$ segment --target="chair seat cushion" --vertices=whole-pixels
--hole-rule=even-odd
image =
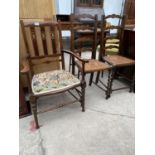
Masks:
[[[108,48],[110,49],[105,49],[105,53],[109,55],[117,55],[119,53],[119,49],[117,48]],[[105,45],[106,47],[111,45],[120,46],[118,44],[107,44]],[[97,51],[101,50],[100,49],[100,45],[97,46]]]
[[[85,67],[84,71],[87,73],[89,73],[97,71],[105,70],[110,68],[111,67],[107,64],[94,59],[90,59],[88,63],[85,63]],[[80,70],[82,71],[82,65],[81,61],[78,61],[77,59],[76,63]]]
[[[136,62],[135,61],[129,58],[123,57],[125,56],[115,55],[108,55],[104,57],[104,60],[110,64],[114,66],[125,66],[132,65]]]
[[[107,38],[106,43],[119,43],[121,41],[118,39],[108,39]]]
[[[114,53],[114,55],[119,53],[119,48],[119,44],[115,43],[107,43],[106,42],[105,47],[114,46],[118,47],[118,48],[113,47],[115,48],[109,48],[105,49],[106,54],[113,55]]]
[[[44,94],[60,92],[68,89],[80,84],[80,80],[78,79],[70,73],[66,71],[62,70],[53,70],[55,71],[51,71],[38,74],[35,74],[32,79],[32,90],[35,95]]]

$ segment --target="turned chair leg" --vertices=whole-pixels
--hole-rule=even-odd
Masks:
[[[112,86],[114,78],[116,72],[116,68],[111,69],[113,70],[109,70],[108,79],[107,88],[106,95],[106,99],[110,98],[110,97],[112,93]]]
[[[108,78],[107,82],[108,80],[107,85],[107,89],[105,93],[106,93],[106,99],[110,98],[110,87],[111,83],[110,85],[111,81],[111,70],[109,70],[108,73]]]
[[[36,97],[32,96],[31,95],[30,100],[31,106],[34,117],[35,122],[36,126],[36,129],[40,128],[39,127],[37,115],[37,106]]]
[[[91,73],[89,82],[89,86],[93,85],[92,84],[94,73]]]

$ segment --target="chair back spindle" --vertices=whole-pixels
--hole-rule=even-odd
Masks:
[[[61,38],[62,40],[61,31],[61,26],[56,22],[51,21],[45,22],[23,22],[21,19],[21,22],[22,30],[26,48],[27,50],[28,58],[32,75],[34,74],[34,69],[36,65],[50,63],[54,62],[59,64],[60,68],[64,69],[64,58],[62,52],[61,53],[63,46],[62,48],[62,43]]]

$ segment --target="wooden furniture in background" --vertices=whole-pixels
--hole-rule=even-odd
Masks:
[[[126,14],[126,18],[125,25],[134,25],[135,23],[135,0],[125,0],[124,11],[125,16]]]
[[[125,28],[124,32],[123,43],[123,53],[122,54],[127,57],[135,60],[135,32],[134,28]]]
[[[77,14],[89,14],[93,15],[97,14],[99,22],[101,19],[101,15],[105,14],[104,13],[103,4],[104,6],[104,0],[75,0],[74,3],[74,13]]]
[[[125,28],[124,33],[123,42],[123,46],[122,55],[128,58],[130,58],[134,60],[135,60],[135,32],[134,27],[130,28],[132,27],[128,28]],[[124,68],[120,70],[121,74],[122,74],[128,78],[129,79],[130,79],[134,76],[133,73],[134,75],[135,66],[129,66],[128,68]]]
[[[98,7],[102,8],[103,6],[103,0],[77,0],[77,4],[75,4],[79,7]]]
[[[54,22],[34,22],[28,23],[21,21],[22,30],[25,43],[28,54],[29,55],[28,60],[30,68],[30,74],[31,88],[30,101],[36,125],[36,128],[39,128],[38,120],[37,115],[37,100],[38,98],[43,96],[56,94],[68,91],[75,99],[81,103],[83,113],[85,110],[85,90],[86,84],[84,74],[84,66],[87,61],[83,60],[71,52],[63,50],[62,42],[61,29],[60,23]],[[78,79],[70,73],[66,71],[65,70],[64,53],[67,53],[71,55],[80,61],[81,61],[82,67],[82,79],[80,80]],[[60,64],[60,68],[59,70],[51,71],[47,72],[42,70],[39,74],[35,74],[35,66],[39,65],[41,63],[45,63],[49,65],[47,66],[53,66],[51,65],[55,62],[61,63]],[[74,93],[70,91],[74,89],[77,94],[75,96]],[[35,49],[31,47],[36,47]]]
[[[118,72],[120,68],[125,68],[129,66],[134,66],[135,63],[133,59],[128,58],[124,56],[122,56],[122,51],[123,47],[122,47],[124,31],[125,20],[125,16],[123,16],[112,14],[113,15],[103,16],[102,15],[101,31],[102,29],[101,38],[101,51],[100,60],[107,63],[112,66],[112,70],[111,75],[107,78],[109,78],[110,84],[108,88],[108,99],[111,95],[112,91],[123,89],[129,88],[127,87],[120,88],[114,89],[112,89],[113,80],[114,80],[116,74],[116,72],[118,76],[119,74],[119,72]],[[112,48],[118,48],[119,54],[120,55],[106,55],[106,50]],[[120,21],[119,25],[109,25],[107,28],[106,25],[106,20],[108,19],[116,19]],[[119,46],[113,45],[105,46],[108,39],[109,40],[113,40],[111,39],[115,39],[119,40]],[[105,35],[104,31],[106,30],[117,30],[117,33],[114,35]],[[134,77],[133,75],[130,85],[130,92],[132,92],[134,88]],[[99,73],[98,73],[96,81],[97,84],[99,80]]]
[[[55,12],[55,0],[38,0],[40,1],[36,0],[20,0],[19,3],[19,18],[21,19],[25,18],[23,19],[52,19],[55,14],[56,10]]]

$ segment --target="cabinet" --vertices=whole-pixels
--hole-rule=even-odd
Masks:
[[[126,16],[126,23],[124,24],[128,25],[132,25],[135,24],[135,0],[126,0],[125,3],[124,9],[124,13]]]
[[[98,7],[102,8],[103,6],[103,0],[77,0],[77,6],[82,7]]]

